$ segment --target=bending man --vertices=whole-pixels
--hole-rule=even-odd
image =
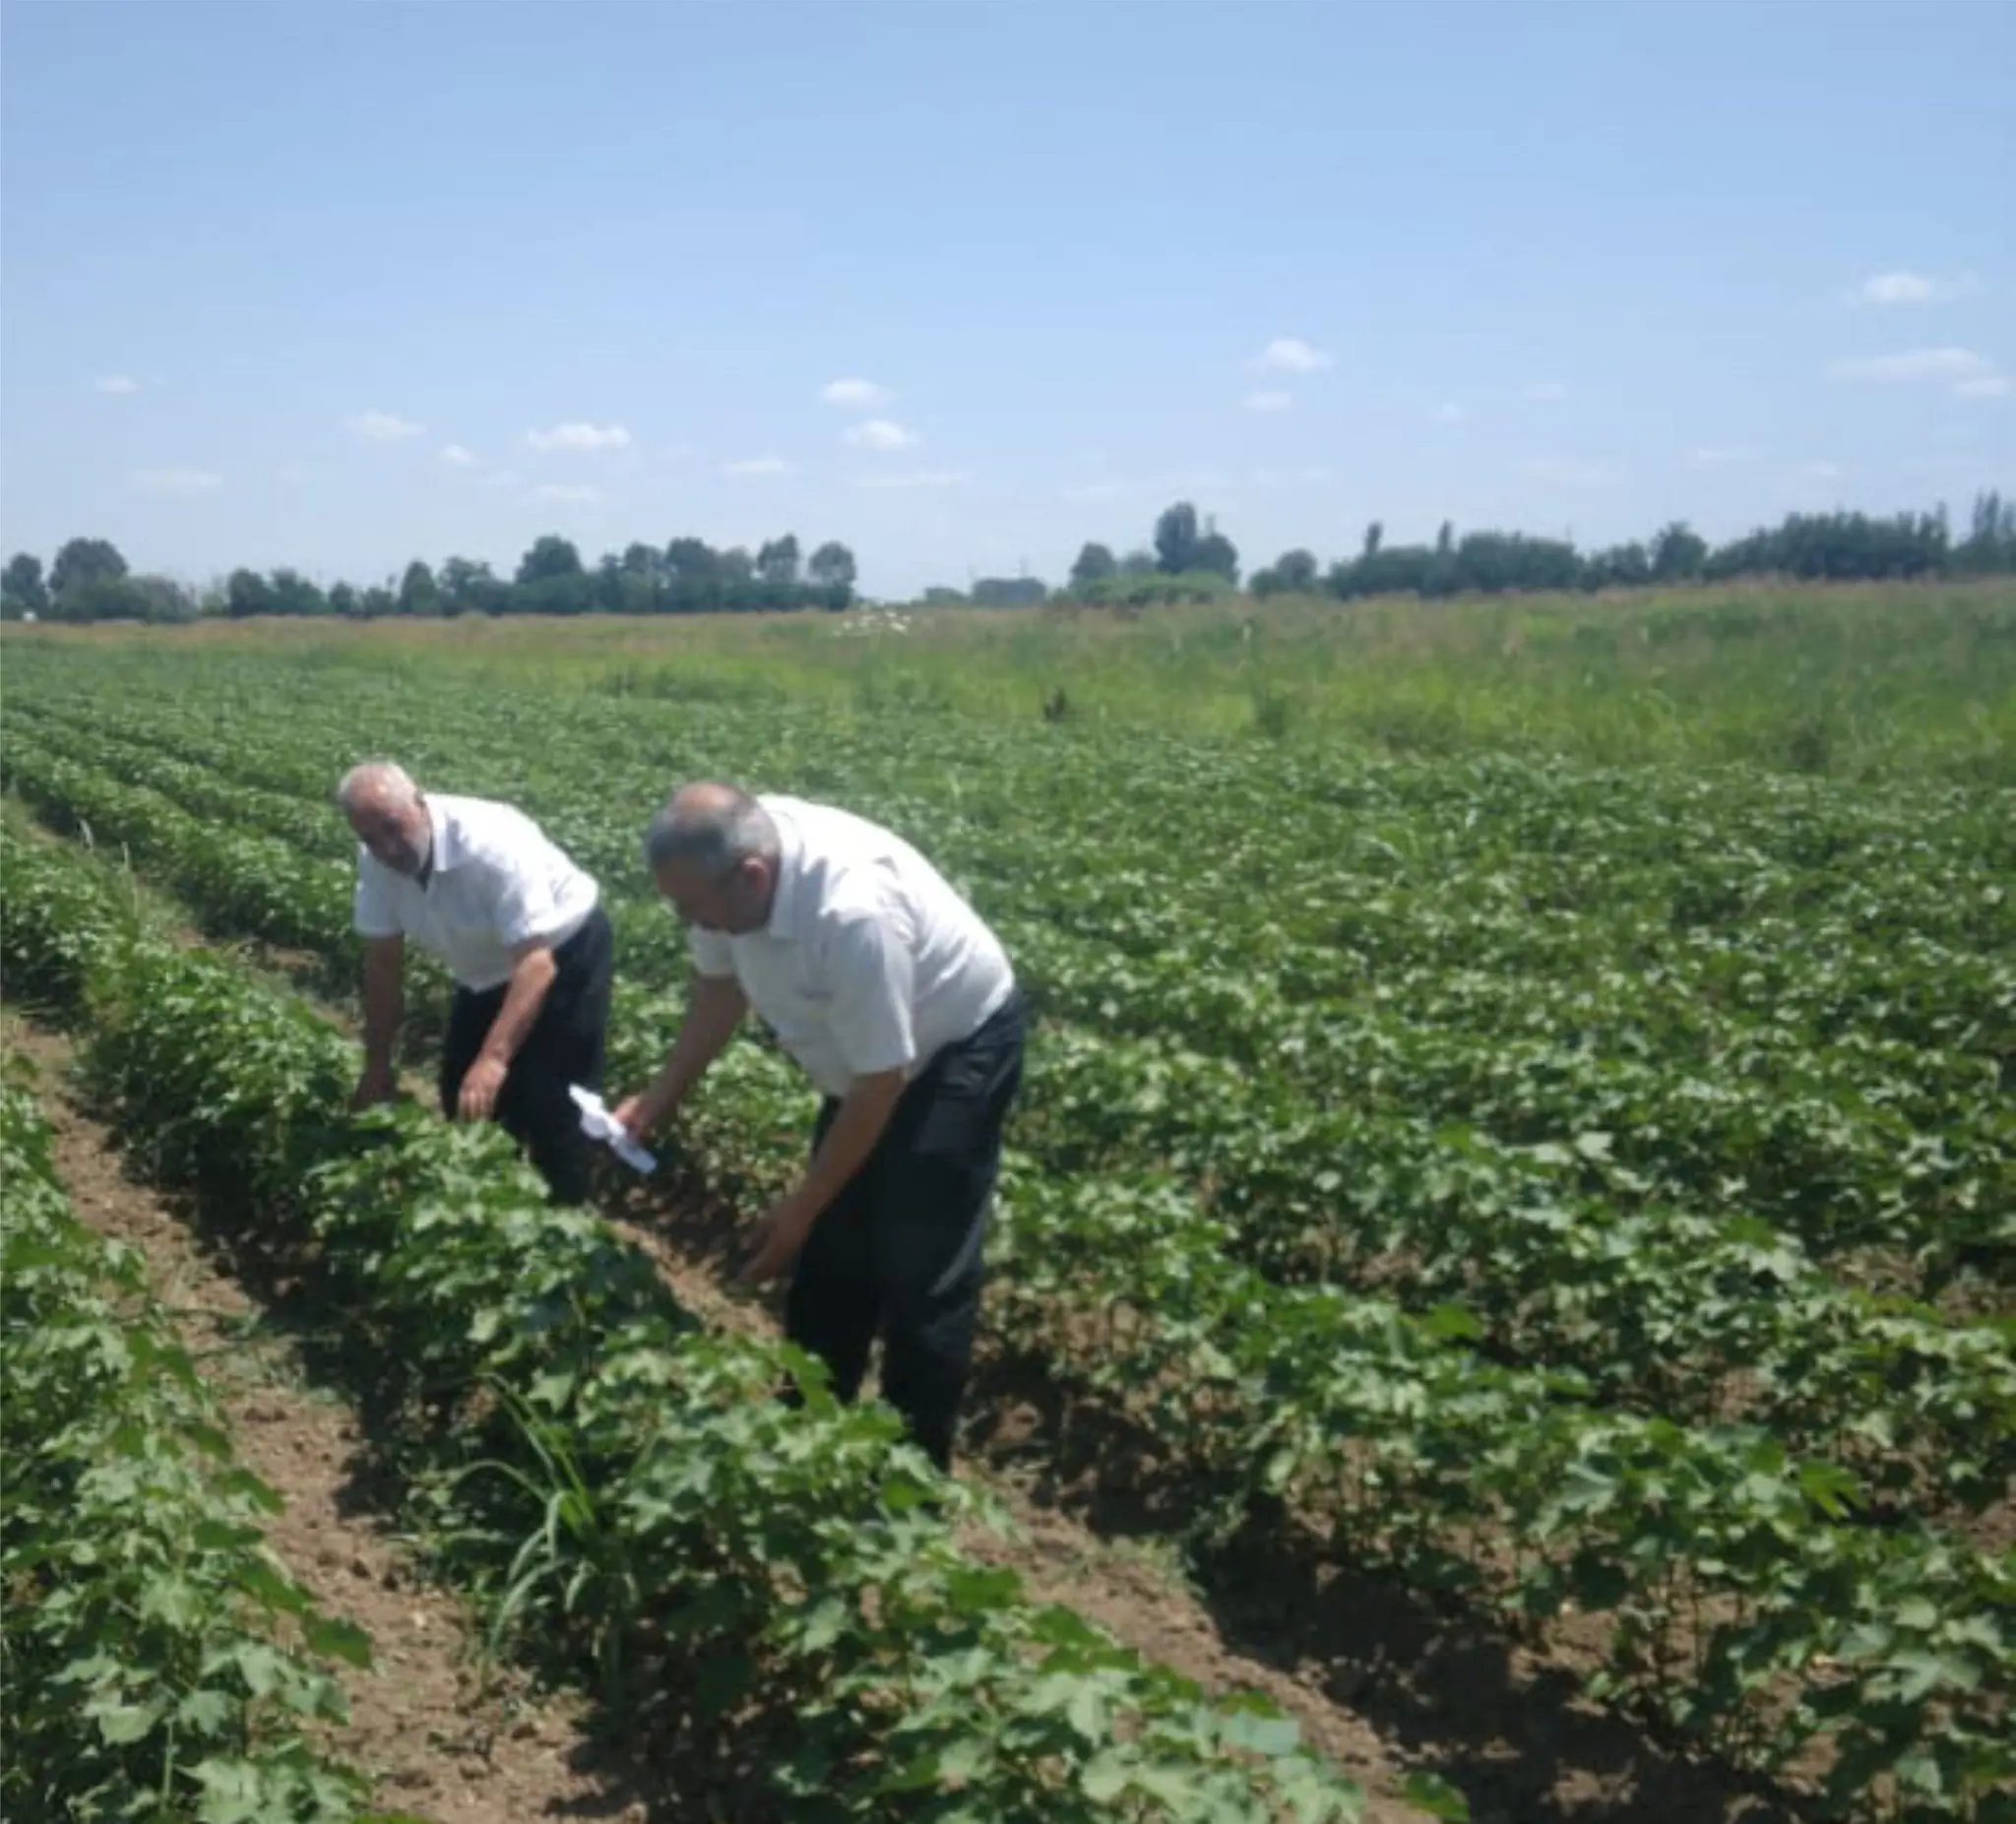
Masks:
[[[921,855],[896,836],[845,811],[785,796],[754,796],[724,783],[683,786],[652,820],[644,849],[659,889],[687,921],[696,975],[690,1008],[663,1070],[646,1092],[621,1103],[616,1114],[640,1137],[672,1110],[718,1055],[752,1005],[823,1093],[808,1171],[758,1223],[742,1278],[760,1282],[794,1266],[785,1314],[788,1338],[826,1361],[841,1399],[856,1396],[876,1332],[883,1334],[882,1391],[940,1469],[948,1469],[980,1301],[983,1236],[1007,1114],[1021,1080],[1026,1008],[1006,955],[991,931]]]
[[[360,842],[353,924],[364,940],[365,1063],[351,1105],[357,1109],[393,1098],[394,1046],[404,1013],[404,944],[409,935],[447,964],[456,985],[438,1071],[441,1106],[450,1119],[497,1118],[528,1152],[555,1203],[579,1204],[589,1197],[590,1149],[567,1087],[600,1088],[614,946],[597,885],[526,816],[512,806],[470,797],[425,793],[397,765],[374,761],[351,770],[340,785],[338,798]]]

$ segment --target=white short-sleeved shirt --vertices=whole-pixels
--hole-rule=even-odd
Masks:
[[[901,1068],[914,1079],[945,1045],[965,1038],[1008,1001],[1016,985],[1009,960],[993,932],[926,860],[901,838],[851,813],[788,796],[760,797],[782,840],[779,875],[768,924],[756,932],[735,936],[695,926],[689,934],[693,960],[700,975],[737,979],[752,1007],[825,1094],[844,1096],[852,1077]]]
[[[429,792],[425,798],[433,833],[432,867],[425,886],[387,867],[360,845],[352,925],[365,938],[407,935],[443,960],[457,983],[478,992],[509,979],[514,947],[537,937],[557,946],[581,928],[598,902],[598,882],[575,864],[527,815],[504,803]]]

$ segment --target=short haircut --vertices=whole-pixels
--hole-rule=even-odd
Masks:
[[[755,796],[735,786],[711,783],[678,790],[655,813],[643,842],[646,863],[655,872],[677,860],[712,878],[725,875],[744,860],[754,858],[776,859],[781,848],[775,823]]]

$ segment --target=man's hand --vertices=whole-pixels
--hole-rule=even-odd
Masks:
[[[755,1287],[787,1271],[803,1247],[816,1216],[798,1199],[788,1196],[775,1202],[753,1227],[749,1254],[734,1277],[737,1286]]]
[[[633,1142],[641,1142],[662,1117],[662,1111],[656,1107],[648,1094],[640,1093],[626,1098],[612,1109],[612,1116],[628,1133]]]
[[[390,1064],[378,1065],[367,1063],[348,1103],[350,1113],[360,1112],[375,1105],[395,1101],[398,1091],[396,1075]]]
[[[507,1067],[501,1060],[480,1054],[471,1065],[462,1080],[457,1096],[457,1116],[467,1122],[487,1119],[494,1113],[498,1096],[506,1077]]]

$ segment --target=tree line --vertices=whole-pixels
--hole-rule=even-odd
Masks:
[[[1600,591],[1770,576],[1822,582],[2016,573],[2016,502],[1990,490],[1976,496],[1967,537],[1954,539],[1945,509],[1882,517],[1854,512],[1790,515],[1780,524],[1714,546],[1683,522],[1671,522],[1649,538],[1585,552],[1570,541],[1488,530],[1461,535],[1445,521],[1432,544],[1388,545],[1379,521],[1366,527],[1357,555],[1322,566],[1312,550],[1293,548],[1245,581],[1254,596],[1329,594],[1344,599],[1400,593],[1431,598],[1511,591]],[[1089,541],[1079,552],[1062,595],[1086,602],[1140,605],[1212,598],[1239,587],[1237,550],[1188,502],[1178,502],[1158,517],[1151,544],[1117,558],[1108,545]]]
[[[326,588],[291,567],[263,572],[241,568],[200,593],[168,577],[133,573],[117,547],[103,538],[72,538],[56,554],[46,573],[34,553],[17,553],[0,572],[0,615],[72,622],[125,619],[166,621],[281,615],[355,618],[431,617],[464,613],[652,614],[850,607],[854,598],[856,562],[848,546],[829,540],[804,557],[797,536],[788,534],[750,552],[741,546],[718,550],[696,537],[674,537],[663,548],[636,541],[588,568],[574,542],[554,535],[536,538],[509,578],[497,576],[488,563],[456,556],[435,568],[415,559],[398,580],[360,587],[342,581]]]
[[[829,540],[804,557],[797,536],[788,534],[757,547],[719,550],[697,537],[674,537],[663,548],[637,541],[588,567],[572,541],[550,534],[536,539],[507,580],[482,561],[451,556],[436,569],[415,559],[395,583],[322,586],[294,569],[239,570],[200,593],[164,576],[132,573],[118,548],[103,538],[72,538],[56,554],[45,575],[38,556],[18,552],[0,572],[0,617],[74,621],[295,615],[367,619],[484,612],[655,614],[850,607],[855,599],[856,561],[847,545]],[[1516,591],[1602,591],[1770,576],[1812,581],[1887,580],[2016,573],[2016,503],[1991,490],[1976,495],[1966,537],[1955,538],[1945,509],[1885,517],[1847,512],[1789,515],[1780,525],[1713,545],[1681,521],[1668,524],[1651,537],[1585,552],[1568,540],[1485,530],[1459,535],[1446,521],[1429,544],[1387,544],[1380,522],[1367,526],[1355,556],[1322,565],[1310,549],[1292,549],[1244,580],[1254,596],[1328,594],[1343,599],[1409,593],[1426,598]],[[1103,543],[1084,544],[1061,591],[1029,577],[980,579],[967,593],[938,587],[923,593],[927,605],[1032,606],[1052,598],[1127,607],[1209,599],[1239,590],[1238,550],[1191,502],[1176,502],[1158,516],[1150,543],[1119,557]]]

